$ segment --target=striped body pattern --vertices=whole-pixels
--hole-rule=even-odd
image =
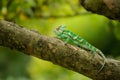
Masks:
[[[65,29],[67,27],[65,26],[58,26],[60,27],[56,28],[54,32],[57,37],[66,43],[69,43],[76,46],[86,49],[92,51],[92,53],[98,53],[102,58],[103,56],[104,62],[102,66],[99,70],[98,72],[100,72],[103,68],[106,62],[106,59],[103,53],[101,52],[103,51],[101,51],[95,47],[93,46],[84,39],[76,34],[70,31]]]

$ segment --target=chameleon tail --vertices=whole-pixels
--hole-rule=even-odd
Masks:
[[[102,57],[103,57],[104,62],[103,63],[102,67],[100,68],[98,72],[100,72],[104,67],[106,63],[106,58],[103,53],[99,50],[98,49],[98,54]]]

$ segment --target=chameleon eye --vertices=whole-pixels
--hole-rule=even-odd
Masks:
[[[65,30],[66,26],[65,25],[61,25],[60,27],[59,25],[59,29],[63,31]]]

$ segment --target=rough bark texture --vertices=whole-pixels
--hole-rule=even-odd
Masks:
[[[79,0],[82,6],[89,11],[91,11],[95,13],[103,15],[111,19],[118,20],[120,21],[120,0]]]
[[[53,63],[67,68],[68,69],[75,71],[91,78],[95,80],[116,80],[120,79],[120,61],[115,60],[111,59],[107,59],[107,62],[103,70],[99,73],[98,72],[103,63],[103,59],[98,55],[97,54],[93,55],[90,51],[85,50],[72,45],[68,44],[65,45],[62,41],[56,38],[50,37],[45,36],[40,34],[26,29],[15,24],[10,22],[0,20],[0,46],[2,46],[17,50],[22,52],[25,54],[35,56],[41,59],[42,59],[53,62]]]

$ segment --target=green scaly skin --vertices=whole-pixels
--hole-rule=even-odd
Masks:
[[[106,58],[102,52],[103,51],[101,51],[95,47],[93,46],[84,39],[81,37],[70,31],[65,29],[67,27],[65,26],[60,26],[54,30],[55,35],[60,39],[66,43],[71,43],[69,44],[75,45],[79,47],[84,48],[88,50],[92,51],[92,53],[97,53],[102,57],[103,57],[104,62],[103,63],[102,67],[100,68],[98,72],[100,72],[104,67],[106,62]]]

